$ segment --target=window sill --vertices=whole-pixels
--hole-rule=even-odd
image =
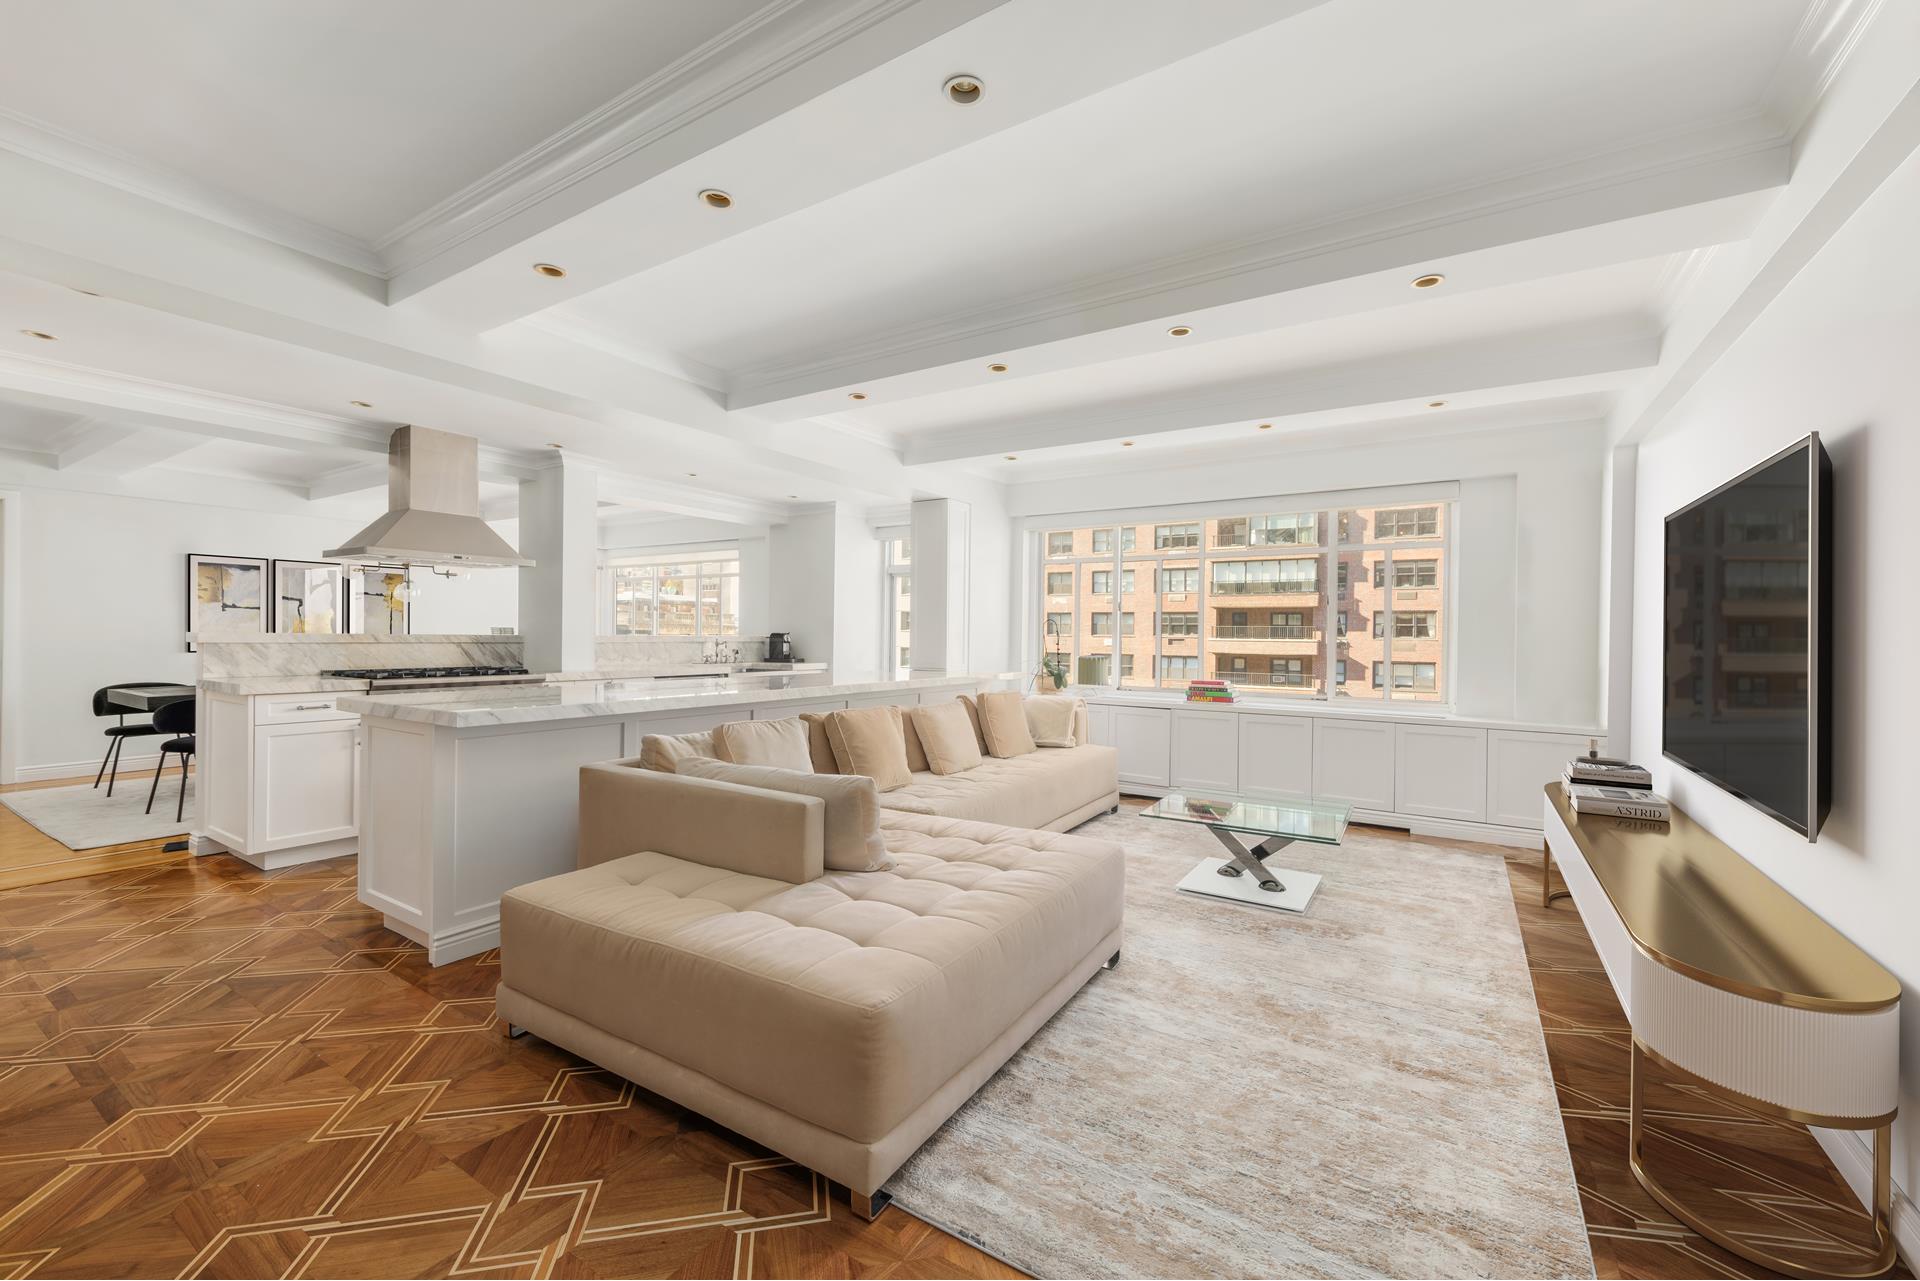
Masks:
[[[1233,703],[1189,702],[1180,691],[1146,690],[1119,690],[1103,686],[1094,687],[1068,686],[1063,693],[1102,705],[1185,709],[1211,713],[1225,713],[1448,724],[1471,728],[1605,738],[1605,731],[1595,726],[1554,725],[1459,715],[1451,705],[1385,702],[1356,705],[1313,698],[1285,698],[1243,694]]]

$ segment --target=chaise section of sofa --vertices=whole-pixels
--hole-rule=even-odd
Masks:
[[[824,805],[818,798],[747,788],[759,835],[717,823],[709,840],[700,833],[730,784],[612,766],[597,766],[587,807],[619,814],[583,815],[583,831],[630,827],[635,853],[603,860],[604,845],[577,871],[513,889],[502,900],[501,1016],[846,1184],[862,1202],[1120,948],[1125,855],[1110,842],[929,815],[886,812],[878,829],[894,866],[882,872],[816,872]]]

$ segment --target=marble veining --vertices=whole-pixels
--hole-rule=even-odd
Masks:
[[[530,686],[487,686],[464,689],[354,695],[338,699],[339,709],[377,717],[455,728],[518,724],[696,709],[837,698],[873,693],[974,688],[1001,679],[993,675],[929,678],[830,685],[796,683],[797,678],[786,673],[725,679],[676,681],[666,687],[649,680],[556,682]]]
[[[595,663],[598,668],[630,667],[639,668],[684,666],[698,663],[717,641],[725,646],[730,655],[737,648],[742,662],[758,661],[765,655],[765,636],[747,636],[706,639],[686,637],[597,637],[595,644]]]
[[[260,636],[241,641],[211,639],[199,642],[200,678],[300,676],[328,669],[425,666],[520,665],[524,659],[524,644],[519,636],[453,635],[394,637],[351,635],[324,636]]]

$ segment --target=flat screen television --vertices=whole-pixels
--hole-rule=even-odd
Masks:
[[[1831,792],[1830,676],[1832,467],[1816,433],[1809,436],[1668,516],[1665,527],[1663,753],[1814,841],[1828,812]]]

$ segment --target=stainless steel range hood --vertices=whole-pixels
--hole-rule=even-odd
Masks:
[[[389,511],[341,546],[321,553],[325,559],[430,565],[495,566],[531,566],[535,562],[521,556],[479,517],[477,440],[468,436],[409,425],[395,429],[389,444]]]

